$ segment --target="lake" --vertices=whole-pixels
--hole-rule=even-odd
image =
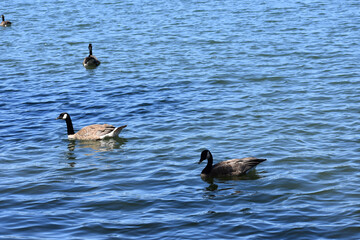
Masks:
[[[0,3],[0,9],[13,26],[0,28],[0,133],[2,140],[0,158],[0,239],[288,239],[360,239],[359,166],[360,142],[358,121],[360,110],[360,77],[358,64],[360,60],[360,1],[299,0],[295,1],[231,0],[120,1],[116,0],[95,1],[16,0]],[[203,149],[210,149],[216,162],[236,158],[254,156],[267,159],[251,174],[234,179],[215,179],[205,181],[199,176],[206,163],[198,164]],[[128,125],[116,139],[100,141],[71,141],[67,139],[66,125],[64,121],[55,120],[62,111],[71,114],[75,130],[90,124]],[[81,63],[88,54],[88,43],[93,45],[93,53],[102,63],[95,69],[85,69]]]

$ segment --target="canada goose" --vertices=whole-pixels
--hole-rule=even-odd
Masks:
[[[225,161],[220,162],[214,165],[213,164],[213,158],[211,152],[208,150],[203,150],[200,157],[199,165],[203,160],[207,159],[208,161],[206,167],[202,170],[201,175],[203,177],[224,177],[237,176],[245,174],[250,170],[256,167],[260,163],[267,160],[265,159],[260,159],[253,157],[248,157],[240,159],[233,159]]]
[[[55,119],[61,119],[66,121],[67,127],[68,138],[70,139],[85,140],[98,140],[106,138],[111,138],[116,136],[120,133],[122,129],[126,127],[128,125],[126,125],[119,127],[115,127],[111,125],[107,124],[102,124],[104,125],[97,124],[91,125],[84,127],[76,133],[75,133],[73,128],[72,121],[69,114],[67,113],[62,113]]]
[[[1,26],[2,26],[6,27],[11,25],[11,22],[9,21],[5,21],[5,19],[4,15],[1,15],[2,19],[2,21],[0,25]]]
[[[100,65],[100,61],[94,56],[92,54],[92,44],[89,44],[88,48],[89,50],[89,56],[85,58],[83,62],[83,66],[88,69],[93,69]]]

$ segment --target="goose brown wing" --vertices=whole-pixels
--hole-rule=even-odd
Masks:
[[[76,139],[85,140],[96,140],[101,138],[101,136],[105,135],[113,131],[115,128],[114,126],[107,124],[99,125],[101,124],[96,124],[88,126],[87,126],[78,131],[74,136]]]
[[[94,65],[97,60],[96,57],[95,57],[91,55],[89,55],[89,56],[84,58],[83,64],[84,64],[94,63]]]
[[[224,160],[224,162],[222,162],[215,164],[211,170],[210,174],[212,177],[221,176],[229,176],[236,175],[236,169],[231,162],[229,163],[228,161],[227,164]]]
[[[240,174],[244,174],[246,173],[257,166],[259,164],[264,161],[266,161],[266,159],[261,159],[253,157],[248,157],[246,158],[238,159],[238,161],[236,161],[236,166],[237,164],[239,171],[240,169]]]
[[[245,174],[250,170],[260,163],[266,160],[267,159],[260,159],[253,157],[246,157],[248,158],[237,159],[233,159],[225,161],[219,163],[214,165],[211,172],[217,175],[238,175]]]
[[[83,65],[87,64],[92,58],[89,56],[84,58]]]

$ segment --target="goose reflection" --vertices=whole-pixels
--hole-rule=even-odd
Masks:
[[[67,163],[73,168],[76,164],[77,159],[76,154],[79,154],[79,150],[86,155],[92,155],[98,152],[102,152],[109,151],[116,149],[120,149],[127,141],[127,140],[122,138],[116,137],[117,138],[113,138],[105,140],[96,141],[76,140],[68,140],[68,147],[67,145],[68,150],[66,153],[66,157],[69,162]],[[79,149],[91,149],[91,152],[87,151],[85,153]],[[74,150],[78,149],[78,151]]]
[[[206,187],[207,192],[208,191],[216,191],[218,189],[218,185],[213,183],[212,181],[208,187]]]
[[[233,176],[219,177],[215,178],[223,182],[229,181],[246,180],[256,180],[261,178],[261,176],[256,172],[258,171],[254,170],[245,175],[237,176]],[[203,181],[212,184],[214,184],[214,178],[209,176],[202,175],[201,178]]]
[[[114,149],[119,149],[122,145],[126,143],[126,140],[122,138],[117,137],[109,139],[97,141],[92,141],[82,140],[78,141],[72,140],[74,141],[69,141],[68,148],[69,151],[74,151],[76,147],[77,148],[82,149],[89,148],[96,151],[97,152],[110,151]]]
[[[243,192],[238,190],[233,186],[234,182],[238,181],[251,180],[256,180],[262,178],[259,174],[257,174],[256,170],[254,170],[245,175],[239,176],[230,176],[218,178],[215,178],[207,176],[201,176],[201,179],[205,182],[209,184],[209,185],[204,188],[205,192],[207,192],[207,197],[212,198],[214,198],[218,196],[233,195],[243,194]],[[233,182],[229,186],[229,181]]]

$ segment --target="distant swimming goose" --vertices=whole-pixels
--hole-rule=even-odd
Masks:
[[[111,125],[107,124],[102,124],[104,125],[97,124],[91,125],[84,127],[76,133],[75,133],[73,128],[72,121],[69,114],[67,113],[62,113],[55,119],[61,119],[66,121],[67,127],[68,138],[70,139],[85,140],[98,140],[106,138],[111,138],[116,136],[120,133],[122,129],[126,127],[128,125],[126,125],[119,127],[115,127]]]
[[[206,167],[202,170],[201,175],[203,177],[224,177],[237,176],[245,174],[250,170],[256,167],[260,163],[267,160],[265,159],[261,159],[250,157],[239,159],[233,159],[225,161],[220,162],[214,165],[213,164],[213,158],[211,153],[208,149],[201,152],[201,156],[199,164],[206,159],[208,160]]]
[[[2,21],[0,25],[0,26],[4,26],[4,27],[12,25],[11,24],[11,22],[9,21],[5,21],[5,19],[4,15],[1,15],[2,19]]]
[[[100,65],[100,61],[99,60],[98,61],[96,57],[92,55],[92,44],[89,44],[88,48],[89,50],[89,56],[85,58],[83,62],[83,66],[88,69],[92,69],[95,68]]]

